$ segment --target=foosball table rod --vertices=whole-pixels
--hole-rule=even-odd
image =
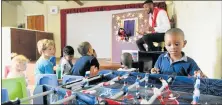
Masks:
[[[109,98],[113,99],[116,99],[123,95],[124,93],[125,92],[121,91],[119,92],[113,96]],[[133,84],[128,87],[129,91],[130,90],[136,86],[138,84],[136,83]],[[145,77],[138,82],[141,82],[146,81],[144,80],[148,78]]]

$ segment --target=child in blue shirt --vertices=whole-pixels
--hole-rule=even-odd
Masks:
[[[90,76],[94,76],[97,75],[97,74],[99,70],[99,63],[96,57],[95,56],[95,51],[93,51],[93,49],[90,43],[88,42],[83,42],[79,45],[78,50],[78,52],[83,56],[79,58],[76,62],[72,70],[72,74],[75,75],[81,76],[85,76],[86,72],[89,71],[90,71]]]
[[[54,42],[53,40],[43,39],[39,41],[38,42],[37,44],[38,50],[40,54],[41,55],[39,59],[37,60],[36,65],[35,75],[40,74],[54,74],[53,68],[53,64],[51,63],[49,59],[54,55]]]
[[[165,42],[165,46],[167,50],[167,53],[160,55],[155,64],[154,68],[151,69],[151,73],[157,73],[170,75],[174,73],[175,73],[179,76],[196,76],[197,72],[200,72],[202,76],[202,77],[206,77],[201,71],[197,64],[196,63],[193,59],[187,56],[186,56],[184,52],[182,52],[182,48],[184,48],[187,42],[188,41],[184,40],[184,33],[181,29],[177,28],[172,28],[165,33],[165,39],[164,37]]]

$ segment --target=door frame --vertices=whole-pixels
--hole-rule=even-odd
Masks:
[[[42,14],[26,14],[25,17],[25,26],[27,30],[27,24],[28,26],[27,22],[28,24],[27,20],[28,22],[27,18],[28,20],[28,16],[34,16],[43,15],[44,17],[44,31],[47,31],[47,27],[46,29],[47,25],[46,22],[47,24],[46,20],[47,22],[46,17],[46,15]],[[38,29],[38,31],[39,31],[39,30]]]

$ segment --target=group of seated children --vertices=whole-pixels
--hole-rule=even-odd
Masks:
[[[85,72],[90,71],[90,76],[96,76],[99,70],[99,63],[96,57],[97,56],[95,50],[94,50],[89,42],[83,42],[79,45],[78,50],[78,52],[83,56],[77,60],[73,66],[73,62],[74,50],[71,46],[65,46],[63,49],[63,56],[60,61],[61,75],[70,75],[85,76]],[[55,60],[51,60],[53,56],[54,58],[55,52],[55,44],[53,41],[53,40],[44,39],[39,41],[38,42],[37,44],[38,50],[41,56],[40,57],[36,63],[36,66],[35,75],[42,74],[53,74],[55,73],[53,67],[54,69]]]
[[[185,46],[187,42],[186,42],[185,38],[184,33],[181,29],[177,28],[172,28],[165,33],[165,46],[167,50],[167,52],[159,56],[159,57],[155,64],[154,68],[150,69],[152,74],[157,73],[169,75],[175,73],[179,76],[193,76],[195,77],[199,72],[201,75],[201,77],[207,77],[202,72],[196,63],[192,58],[186,56],[184,52],[182,50]],[[60,61],[60,65],[62,73],[62,75],[70,75],[85,76],[87,71],[90,71],[90,76],[96,76],[99,70],[99,63],[96,57],[97,57],[95,50],[93,48],[89,42],[83,42],[78,46],[78,51],[81,55],[81,56],[75,63],[75,65],[72,63],[74,54],[74,49],[70,46],[65,46],[63,50],[63,56]],[[55,74],[55,57],[53,61],[52,59],[55,55],[55,44],[53,40],[43,39],[37,42],[37,44],[38,50],[41,56],[40,57],[36,63],[36,66],[35,75],[40,74]],[[28,59],[22,55],[16,55],[12,60],[12,69],[8,76],[8,78],[17,77],[25,77],[25,74],[23,74],[26,68],[26,64],[28,63]],[[135,68],[132,68],[132,55],[129,53],[123,53],[121,57],[121,63],[123,64],[123,68],[118,69],[118,70],[127,71],[135,71]]]

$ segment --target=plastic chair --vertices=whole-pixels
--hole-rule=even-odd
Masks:
[[[9,66],[5,66],[4,78],[7,78],[8,73],[9,74],[11,66],[7,65]]]
[[[17,98],[21,99],[27,97],[27,91],[26,82],[24,77],[20,77],[18,78],[2,79],[2,88],[3,88],[7,89],[9,97],[9,100],[15,100]],[[28,104],[31,102],[29,101],[25,102],[23,102],[21,103]]]
[[[68,82],[75,81],[73,80],[78,80],[83,78],[83,76],[79,76],[69,75],[63,75],[62,84],[66,84]]]
[[[45,85],[43,84],[48,85],[55,87],[58,86],[58,80],[56,74],[38,74],[36,77],[36,85]]]
[[[9,98],[7,89],[3,88],[1,90],[1,97],[2,95],[1,99],[1,103],[8,101],[9,101]]]

